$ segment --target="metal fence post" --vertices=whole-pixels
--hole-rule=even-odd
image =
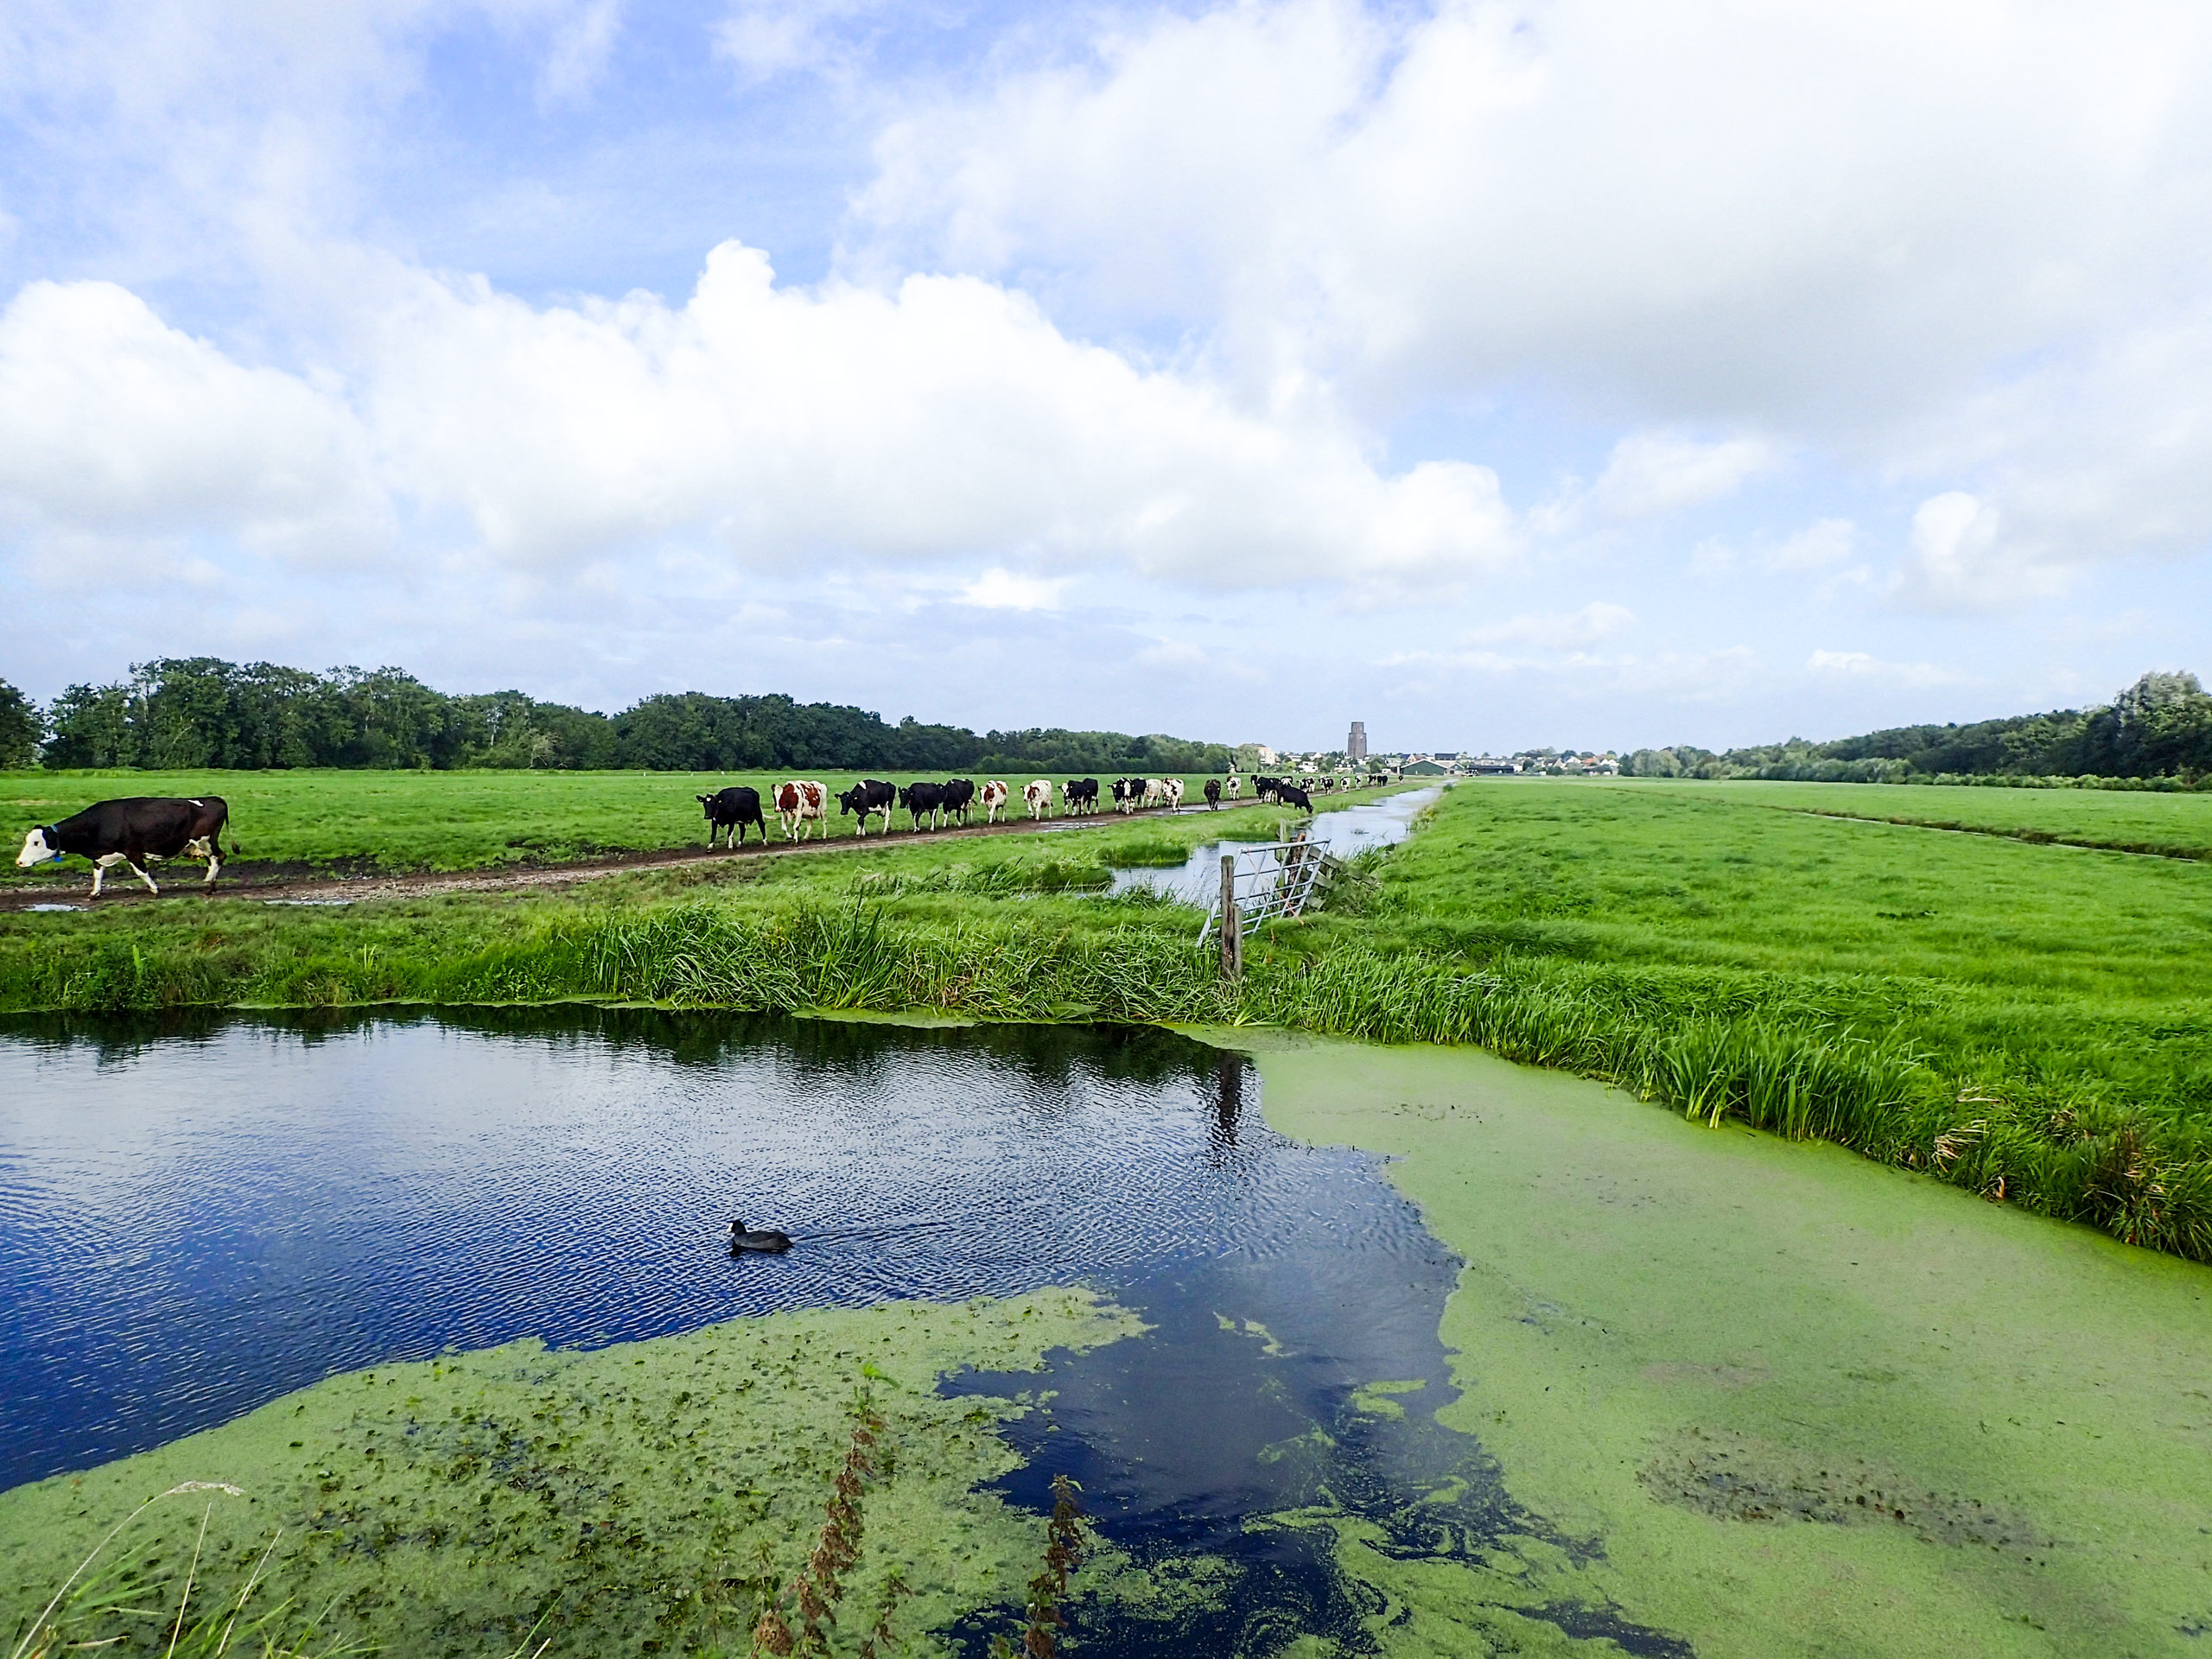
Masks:
[[[1221,857],[1220,934],[1220,972],[1224,978],[1240,979],[1242,971],[1242,925],[1235,893],[1235,855],[1224,855]]]

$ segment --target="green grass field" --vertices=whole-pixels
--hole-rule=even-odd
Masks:
[[[1242,982],[1223,981],[1188,910],[1142,895],[1105,897],[1109,866],[1166,861],[1258,814],[1149,820],[1083,835],[931,842],[910,836],[834,858],[753,859],[611,877],[565,893],[449,896],[312,911],[179,899],[67,915],[0,914],[0,1007],[14,1009],[613,999],[758,1008],[930,1009],[988,1018],[1278,1024],[1391,1041],[1475,1042],[1513,1058],[1600,1076],[1687,1111],[1823,1137],[1988,1194],[2202,1260],[2212,1248],[2212,869],[2207,864],[1777,810],[1770,792],[1820,786],[1497,781],[1455,787],[1421,830],[1318,914],[1254,939]],[[2019,828],[2130,834],[2147,808],[2186,817],[2200,798],[2021,791]],[[1976,812],[1998,791],[1900,790],[1931,814]],[[438,777],[406,780],[425,823]]]
[[[2011,836],[2031,841],[2212,860],[2212,793],[2193,793],[1750,781],[1707,782],[1637,779],[1605,786],[1639,791],[1665,791],[1733,804],[1747,801],[1786,810],[1865,818]]]
[[[779,834],[768,790],[793,773],[323,771],[195,772],[0,772],[0,824],[12,852],[27,830],[117,795],[221,796],[229,804],[232,836],[246,863],[405,871],[444,871],[564,861],[599,854],[655,851],[705,842],[705,826],[696,797],[736,783],[760,789],[771,835]],[[858,820],[841,816],[833,799],[825,829],[831,838],[855,835]],[[808,772],[803,775],[842,792],[863,774]],[[1020,791],[1035,773],[1008,779],[1014,813],[1026,817]],[[1186,777],[1186,802],[1198,801],[1205,777]],[[907,830],[911,820],[895,812],[893,831]]]

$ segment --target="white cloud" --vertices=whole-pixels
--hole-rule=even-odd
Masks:
[[[132,293],[108,283],[33,283],[20,291],[0,316],[0,498],[41,535],[63,542],[145,544],[151,559],[174,563],[168,540],[204,533],[234,535],[251,547],[315,561],[358,556],[386,539],[390,528],[366,435],[343,400],[277,369],[240,366],[213,345],[168,327]]]
[[[623,0],[587,0],[572,12],[552,21],[545,61],[540,75],[541,95],[551,101],[573,101],[589,92],[603,74],[621,22]]]
[[[1773,466],[1776,459],[1770,445],[1750,437],[1705,442],[1680,433],[1664,431],[1632,434],[1616,445],[1605,470],[1590,493],[1590,505],[1603,516],[1618,519],[1641,518],[1704,504],[1732,495],[1746,479]]]
[[[2012,609],[2063,590],[2069,576],[2066,569],[2039,560],[2033,547],[2000,537],[2004,516],[1990,503],[1963,491],[1950,491],[1927,499],[1914,512],[1907,555],[1891,593],[1896,602],[1907,608],[1941,612],[1989,612]]]
[[[742,0],[711,30],[715,55],[733,63],[745,79],[758,82],[782,73],[818,68],[834,60],[839,53],[832,26],[839,21],[878,9],[881,0]]]
[[[1024,611],[1050,611],[1062,608],[1064,591],[1072,578],[1045,578],[1013,573],[995,566],[959,590],[963,602],[980,608]]]
[[[732,242],[715,250],[689,303],[674,308],[650,296],[539,309],[478,283],[454,285],[404,272],[377,317],[368,393],[374,425],[416,493],[463,511],[493,553],[525,566],[591,559],[645,538],[709,534],[744,559],[766,567],[795,559],[934,561],[963,550],[1021,552],[1031,563],[1112,564],[1206,587],[1461,582],[1514,556],[1514,527],[1491,472],[1463,463],[1426,463],[1395,478],[1376,472],[1355,429],[1324,418],[1256,418],[1194,378],[1139,369],[1112,352],[1065,339],[1025,296],[973,278],[909,277],[889,295],[843,283],[777,289],[765,255]]]
[[[2201,397],[2212,353],[2198,228],[2212,216],[2212,11],[2166,0],[2103,7],[1770,4],[1751,13],[1727,0],[1626,9],[1594,0],[1443,0],[1431,10],[1369,10],[1348,0],[1284,0],[1111,24],[1078,54],[919,106],[887,131],[850,234],[869,257],[1023,274],[1079,315],[1193,331],[1255,394],[1317,378],[1371,413],[1534,385],[1574,409],[1632,427],[1586,505],[1627,518],[1724,497],[1783,451],[1981,497],[2040,565],[2202,549],[2212,537],[2212,408]],[[1699,447],[1659,435],[1713,429],[1770,435]],[[1930,604],[1967,602],[1934,578],[1911,584]]]
[[[16,440],[0,463],[0,486],[57,524],[95,531],[221,528],[268,545],[357,537],[385,502],[460,517],[493,559],[514,570],[550,572],[669,544],[711,544],[758,570],[1011,554],[1048,570],[1111,566],[1211,589],[1319,584],[1374,595],[1459,583],[1513,560],[1516,532],[1491,472],[1464,462],[1427,462],[1394,478],[1376,471],[1357,429],[1323,416],[1255,416],[1198,378],[1139,368],[1113,352],[1065,339],[1025,296],[973,278],[910,277],[888,296],[844,283],[777,289],[765,256],[732,242],[715,251],[689,302],[674,308],[649,295],[539,308],[476,281],[447,282],[389,263],[365,283],[347,371],[308,378],[235,364],[214,346],[166,327],[139,299],[113,284],[30,285],[0,329],[0,431]],[[1037,599],[1064,576],[986,579],[982,599]]]
[[[1902,686],[1920,687],[1961,683],[1970,677],[1956,671],[1925,662],[1903,663],[1883,661],[1866,652],[1824,650],[1813,651],[1806,663],[1807,672],[1832,680],[1866,680]]]
[[[1554,651],[1584,649],[1622,630],[1635,621],[1634,613],[1626,607],[1599,601],[1568,613],[1522,615],[1468,631],[1461,636],[1465,644],[1484,645],[1517,645]]]

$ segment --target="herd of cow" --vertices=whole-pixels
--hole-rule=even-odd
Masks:
[[[890,833],[893,810],[908,812],[913,832],[969,823],[979,806],[994,824],[1002,811],[1011,817],[1011,790],[1007,781],[954,779],[941,782],[919,781],[901,786],[885,780],[866,779],[834,796],[821,781],[791,779],[768,791],[785,841],[827,836],[830,804],[834,798],[841,817],[857,817],[856,835],[864,838],[870,816],[880,817],[882,833]],[[711,795],[697,795],[709,830],[709,845],[740,846],[748,826],[767,841],[763,799],[758,789],[734,785]],[[1116,810],[1124,814],[1157,807],[1179,810],[1185,787],[1181,779],[1122,778],[1113,780],[1109,793]],[[1058,810],[1073,817],[1096,813],[1103,787],[1097,779],[1069,779],[1059,785]],[[1312,811],[1308,792],[1284,779],[1262,777],[1255,780],[1258,798]],[[1055,785],[1039,778],[1022,786],[1022,801],[1033,822],[1052,817],[1055,809]],[[1211,809],[1242,795],[1242,779],[1232,772],[1226,780],[1207,779],[1202,794]]]
[[[213,884],[224,860],[220,836],[227,823],[227,804],[221,798],[130,798],[101,802],[73,817],[30,830],[16,863],[25,869],[74,854],[95,864],[92,894],[98,896],[109,868],[124,862],[153,893],[160,892],[147,867],[154,861],[187,855],[207,860],[206,884]],[[1011,791],[1004,780],[953,779],[899,785],[868,779],[835,796],[842,816],[858,817],[857,834],[865,837],[869,816],[880,816],[887,834],[894,808],[909,813],[914,831],[970,823],[973,810],[981,805],[989,823],[1010,810]],[[767,841],[761,793],[750,786],[736,785],[699,797],[709,828],[709,844],[739,845],[748,825]],[[779,784],[769,793],[786,841],[826,835],[830,792],[821,782],[795,779]],[[1116,810],[1124,814],[1157,807],[1179,810],[1185,787],[1181,779],[1115,779],[1108,793]],[[1097,779],[1078,779],[1060,784],[1058,810],[1071,816],[1096,814],[1103,787]],[[1261,776],[1254,781],[1259,798],[1311,812],[1308,792],[1285,779]],[[1040,778],[1024,785],[1021,798],[1033,822],[1054,813],[1054,785]],[[1242,779],[1235,773],[1205,782],[1202,793],[1210,809],[1241,797]]]

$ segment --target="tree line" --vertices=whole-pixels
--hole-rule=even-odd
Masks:
[[[1908,726],[1819,743],[1795,738],[1780,744],[1714,752],[1688,745],[1634,751],[1621,761],[1622,775],[1846,782],[1903,782],[1980,778],[2104,780],[2162,780],[2188,787],[2212,785],[2212,700],[2192,672],[2147,672],[2107,705],[1956,724]]]
[[[872,710],[778,696],[719,696],[696,692],[656,694],[613,715],[532,698],[517,690],[460,696],[435,690],[400,668],[340,668],[320,673],[264,663],[241,665],[210,657],[136,664],[124,681],[70,686],[45,709],[0,680],[0,766],[162,770],[333,768],[936,771],[1026,769],[1046,772],[1224,772],[1230,759],[1228,746],[1168,737],[1046,728],[983,733],[906,718],[893,725]]]

